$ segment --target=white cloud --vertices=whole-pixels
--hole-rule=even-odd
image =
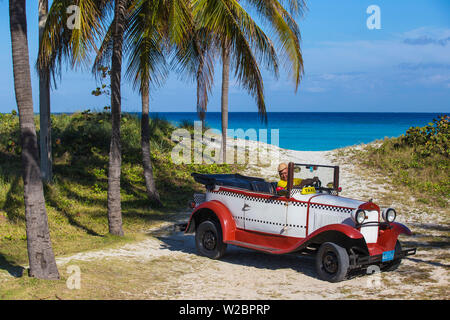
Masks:
[[[303,88],[303,90],[308,92],[315,93],[321,93],[326,91],[326,89],[322,87],[309,87],[307,86]]]
[[[308,70],[314,73],[347,73],[355,71],[376,71],[381,72],[402,64],[433,64],[450,65],[449,45],[445,46],[439,45],[424,45],[418,46],[405,43],[405,39],[415,39],[423,37],[440,40],[450,38],[450,29],[438,29],[422,28],[399,34],[392,34],[390,39],[384,40],[364,40],[340,42],[332,41],[316,43],[313,47],[303,47],[305,64],[308,66]]]
[[[414,29],[403,33],[397,34],[397,37],[406,39],[411,38],[417,38],[426,37],[434,39],[443,39],[449,37],[450,37],[450,29],[444,28],[425,27],[421,27],[421,28]]]

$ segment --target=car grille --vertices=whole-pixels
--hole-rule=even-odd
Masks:
[[[361,227],[360,231],[363,235],[365,239],[366,243],[375,243],[377,242],[378,232],[379,227],[378,224],[370,224],[364,225],[365,223],[370,222],[379,222],[379,215],[378,211],[374,210],[372,211],[366,211],[366,215],[369,217],[364,221],[364,223]]]

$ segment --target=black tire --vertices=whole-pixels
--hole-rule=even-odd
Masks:
[[[221,258],[224,254],[228,245],[223,242],[223,239],[220,225],[216,222],[209,220],[201,222],[196,231],[195,237],[196,247],[199,253],[204,256],[208,257],[212,259],[217,259]]]
[[[339,282],[345,279],[349,268],[349,257],[346,249],[336,244],[330,242],[326,242],[321,245],[318,251],[316,258],[316,270],[318,275],[320,279],[330,282]]]
[[[381,269],[382,272],[389,272],[394,271],[400,266],[402,259],[400,258],[398,259],[396,259],[388,263],[381,265],[380,269]],[[395,254],[397,254],[402,251],[402,247],[400,242],[401,241],[397,240],[395,248]]]

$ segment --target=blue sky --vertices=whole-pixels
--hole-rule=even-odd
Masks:
[[[269,112],[284,111],[383,112],[450,112],[450,0],[341,0],[307,0],[308,10],[304,17],[297,19],[301,29],[305,72],[297,94],[286,70],[281,70],[281,75],[276,81],[268,71],[263,71],[267,108]],[[66,70],[57,89],[52,91],[52,112],[71,112],[88,109],[101,109],[110,103],[106,97],[94,97],[89,93],[98,85],[89,72]],[[171,73],[164,85],[151,93],[150,109],[155,112],[184,111],[195,111],[196,99],[194,83],[180,80],[175,73]],[[8,10],[8,0],[0,0],[0,35],[3,44],[0,59],[2,70],[0,77],[0,112],[9,112],[16,108],[13,83]],[[37,1],[27,0],[28,31],[34,107],[38,113],[38,81],[34,67],[37,51]],[[229,108],[230,112],[247,111],[256,111],[256,104],[232,78],[230,87]],[[123,85],[123,111],[137,112],[141,109],[139,95],[124,80]],[[366,22],[370,15],[365,11],[371,4],[380,7],[381,29],[368,30]],[[216,70],[216,84],[208,107],[208,111],[220,111],[220,88],[221,70],[218,64]]]

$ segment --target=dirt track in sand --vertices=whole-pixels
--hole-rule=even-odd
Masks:
[[[109,270],[121,270],[113,277],[86,274],[89,279],[89,288],[107,285],[115,292],[114,298],[149,299],[384,299],[392,298],[407,299],[449,299],[449,285],[450,267],[448,209],[431,213],[422,211],[414,206],[408,206],[403,203],[393,203],[399,210],[399,221],[408,225],[414,233],[414,237],[401,237],[405,247],[418,246],[417,254],[404,259],[399,269],[393,272],[360,276],[335,284],[322,281],[317,278],[314,266],[314,258],[310,256],[286,255],[279,256],[266,254],[232,246],[228,247],[227,254],[220,260],[213,260],[197,255],[193,235],[186,235],[176,231],[174,222],[166,222],[148,232],[148,238],[142,241],[126,245],[120,248],[87,252],[57,259],[59,267],[71,264],[81,264],[89,270],[89,264],[108,266]],[[289,160],[314,162],[322,164],[337,163],[341,166],[341,185],[344,190],[342,195],[363,200],[369,194],[377,202],[386,188],[383,178],[372,175],[367,176],[342,159],[336,159],[333,152],[285,152],[281,156],[284,161]],[[268,167],[261,169],[253,167],[249,169],[249,173],[259,172],[261,176],[268,178],[274,173],[273,168]],[[188,219],[189,212],[180,213],[180,222]],[[77,297],[84,297],[81,289]],[[112,278],[115,284],[111,284]]]
[[[116,282],[117,287],[111,287],[116,293],[115,298],[152,299],[368,299],[390,298],[411,299],[448,299],[449,259],[448,249],[444,248],[422,247],[416,255],[404,259],[399,269],[394,272],[360,276],[335,284],[322,281],[317,279],[314,267],[314,258],[310,256],[286,255],[279,256],[266,254],[236,247],[229,246],[226,255],[220,260],[213,260],[197,255],[193,236],[174,231],[174,223],[165,223],[150,232],[148,240],[126,245],[120,248],[82,253],[66,258],[58,258],[58,264],[61,269],[66,265],[80,264],[89,270],[89,264],[100,266],[108,266],[110,270],[120,270],[117,276],[102,281],[107,283]],[[102,282],[88,274],[91,287],[103,287]],[[417,227],[417,231],[429,230],[422,226]],[[433,245],[425,240],[424,244]],[[83,298],[83,289],[79,293]]]

